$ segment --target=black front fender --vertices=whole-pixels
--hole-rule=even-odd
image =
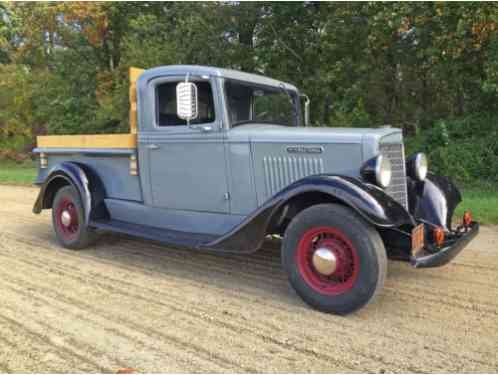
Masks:
[[[85,221],[86,225],[90,222],[90,218],[105,215],[103,201],[105,197],[105,191],[103,185],[97,175],[87,166],[78,163],[70,162],[64,162],[51,168],[47,175],[46,179],[41,183],[39,194],[32,211],[37,215],[44,209],[52,208],[52,201],[57,189],[62,185],[71,185],[78,191],[84,211]]]
[[[408,185],[408,190],[411,210],[414,218],[443,228],[447,231],[451,229],[451,220],[455,209],[462,200],[461,194],[457,187],[453,184],[449,178],[432,174],[429,174],[423,182],[409,181]]]
[[[351,177],[332,175],[314,175],[298,180],[278,193],[246,218],[243,222],[219,239],[207,245],[207,248],[220,251],[249,252],[257,250],[261,245],[267,232],[270,221],[277,211],[294,198],[302,194],[312,193],[325,194],[334,201],[338,201],[354,210],[366,220],[377,227],[387,228],[400,226],[406,224],[414,224],[413,219],[404,207],[378,188]]]

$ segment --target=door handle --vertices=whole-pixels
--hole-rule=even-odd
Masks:
[[[160,146],[156,144],[151,144],[147,145],[147,148],[151,150],[156,150],[160,148]]]
[[[211,126],[201,126],[200,129],[202,132],[211,132],[213,129],[213,127]]]

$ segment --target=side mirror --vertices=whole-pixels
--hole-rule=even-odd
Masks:
[[[198,92],[196,84],[191,82],[179,82],[176,87],[177,112],[177,116],[181,119],[185,120],[188,122],[197,118],[198,116]]]

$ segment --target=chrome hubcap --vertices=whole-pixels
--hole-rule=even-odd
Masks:
[[[71,224],[72,219],[71,218],[71,214],[66,210],[64,210],[61,214],[61,220],[62,224],[66,227],[69,227]]]
[[[337,267],[337,258],[334,252],[329,249],[325,248],[319,248],[313,253],[312,262],[314,267],[316,271],[323,275],[328,276],[332,275],[336,271]]]

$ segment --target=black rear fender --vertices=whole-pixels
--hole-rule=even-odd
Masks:
[[[103,218],[108,214],[104,204],[105,190],[100,178],[87,166],[79,163],[71,162],[64,162],[53,167],[49,172],[46,179],[41,183],[40,190],[38,197],[33,208],[33,212],[37,214],[43,210],[52,208],[53,201],[56,193],[61,187],[69,185],[73,186],[79,194],[85,215],[85,223],[88,224],[90,219]]]

